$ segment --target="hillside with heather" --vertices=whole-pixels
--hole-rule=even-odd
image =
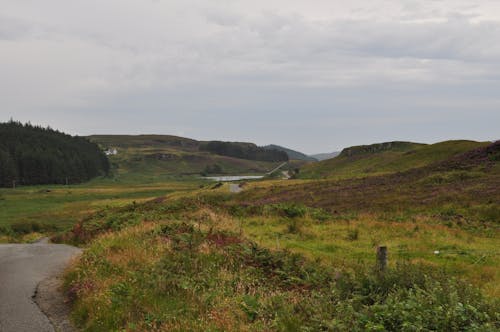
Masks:
[[[446,141],[433,144],[424,144],[408,142],[389,142],[345,148],[337,157],[312,164],[307,165],[301,168],[300,178],[347,178],[371,176],[405,171],[414,168],[422,167],[437,162],[442,161],[448,158],[475,148],[481,147],[489,144],[489,142],[480,142],[461,140],[456,140],[452,141]]]

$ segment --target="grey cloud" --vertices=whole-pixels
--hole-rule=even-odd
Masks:
[[[37,1],[7,1],[0,19],[0,97],[2,101],[1,117],[44,122],[53,118],[52,126],[79,133],[106,132],[134,132],[183,133],[198,138],[250,139],[262,143],[292,144],[309,152],[328,151],[353,143],[363,143],[384,139],[403,138],[405,131],[420,140],[430,140],[476,129],[477,138],[494,135],[490,122],[500,118],[492,111],[500,107],[500,43],[500,15],[494,17],[493,4],[458,0],[427,3],[416,1],[357,1],[347,2],[318,0],[314,5],[307,1],[224,1],[213,3],[193,0],[148,2],[131,0],[77,1],[49,0],[42,5]],[[447,116],[455,127],[443,131],[441,124]]]

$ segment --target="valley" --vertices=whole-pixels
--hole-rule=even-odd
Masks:
[[[26,242],[47,234],[57,243],[66,243],[84,248],[82,256],[65,274],[65,290],[73,305],[72,319],[76,326],[87,331],[122,329],[135,330],[293,330],[299,327],[352,331],[374,327],[397,330],[402,327],[404,315],[421,315],[422,321],[411,320],[416,327],[449,330],[465,328],[472,325],[494,330],[499,318],[496,310],[500,296],[499,234],[500,202],[500,143],[450,141],[429,145],[394,142],[346,149],[337,157],[319,162],[289,160],[284,168],[292,177],[284,180],[281,168],[276,175],[225,182],[209,181],[202,178],[207,166],[220,165],[213,176],[250,175],[264,174],[284,163],[236,158],[199,150],[193,141],[169,136],[123,137],[91,137],[103,150],[116,149],[116,154],[109,155],[111,174],[80,185],[51,185],[1,189],[2,242]],[[375,271],[375,253],[378,246],[387,246],[389,254],[388,269],[384,274]],[[448,319],[435,320],[435,311],[445,310]],[[459,303],[466,303],[467,311],[461,311]]]

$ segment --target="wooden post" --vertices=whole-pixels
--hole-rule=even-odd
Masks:
[[[387,247],[385,246],[379,246],[377,249],[377,269],[380,271],[385,271],[387,266]]]

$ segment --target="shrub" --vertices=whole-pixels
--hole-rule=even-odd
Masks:
[[[287,224],[287,229],[288,233],[296,234],[301,233],[301,223],[296,219],[291,219]]]
[[[347,233],[347,240],[351,241],[355,241],[358,240],[359,236],[359,231],[356,227],[355,229],[349,229]]]
[[[11,227],[12,231],[17,234],[26,234],[34,232],[38,232],[42,229],[40,223],[36,222],[18,222],[11,225]]]
[[[188,222],[168,222],[145,230],[138,227],[133,231],[125,230],[112,237],[99,238],[83,255],[77,267],[67,275],[66,287],[73,290],[76,322],[85,330],[185,330],[194,331],[217,330],[286,331],[290,330],[315,331],[363,331],[370,330],[393,331],[460,331],[471,330],[492,331],[499,328],[498,302],[486,299],[478,290],[431,267],[406,263],[387,269],[385,273],[378,273],[369,267],[357,266],[335,272],[329,267],[287,251],[273,251],[244,240],[234,233],[218,231],[203,232]],[[149,262],[138,260],[134,252],[146,257]]]
[[[281,210],[285,217],[292,218],[304,217],[306,213],[307,209],[307,208],[301,205],[291,204],[282,204],[277,207]]]

